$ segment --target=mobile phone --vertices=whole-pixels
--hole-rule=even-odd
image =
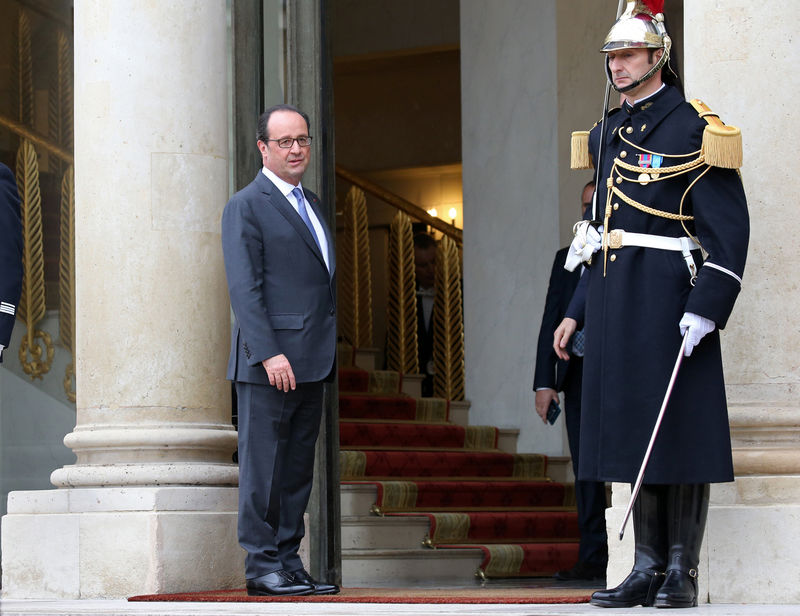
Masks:
[[[561,412],[561,408],[556,400],[551,400],[546,416],[547,421],[552,425],[553,425]]]

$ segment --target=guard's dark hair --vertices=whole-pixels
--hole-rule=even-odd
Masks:
[[[259,118],[257,130],[257,140],[265,142],[269,139],[267,128],[269,119],[272,113],[279,111],[291,111],[297,113],[303,117],[307,125],[307,129],[310,135],[310,120],[308,115],[293,105],[287,104],[279,104],[271,107],[264,111]]]

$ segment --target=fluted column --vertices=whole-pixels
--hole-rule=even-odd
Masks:
[[[751,218],[751,239],[742,292],[723,339],[736,483],[718,487],[713,496],[707,535],[709,555],[710,597],[712,601],[797,603],[800,599],[796,579],[800,564],[796,526],[800,506],[800,368],[797,359],[800,337],[795,308],[800,300],[795,261],[797,204],[800,180],[793,171],[800,152],[796,136],[800,133],[800,120],[792,104],[800,93],[799,50],[795,40],[800,5],[788,3],[776,14],[745,0],[718,2],[700,0],[684,3],[686,40],[686,80],[689,97],[701,97],[728,122],[742,128],[744,147],[743,177]],[[770,584],[752,584],[756,576],[762,576],[765,566],[769,572]]]
[[[800,4],[783,3],[778,13],[746,0],[694,0],[684,3],[685,46],[684,51],[686,96],[704,100],[726,122],[742,129],[745,162],[741,170],[751,217],[750,247],[741,293],[722,339],[736,482],[713,485],[700,573],[702,597],[716,603],[799,603],[797,573],[800,567],[796,522],[800,513],[800,367],[797,361],[800,333],[795,312],[800,299],[796,268],[796,218],[800,179],[795,172],[799,152],[800,118],[794,108],[800,89],[800,50],[796,43],[796,24],[800,18]],[[610,545],[615,564],[610,570],[609,583],[627,573],[615,535],[628,492],[627,487],[615,486],[615,508],[608,514]]]
[[[75,4],[76,352],[77,364],[77,427],[64,441],[78,455],[77,464],[57,470],[51,478],[56,486],[236,484],[236,468],[230,463],[236,437],[230,423],[230,388],[224,380],[229,317],[219,236],[219,217],[227,196],[228,164],[225,2],[204,0],[161,3],[82,1]]]
[[[237,437],[230,420],[230,385],[225,379],[230,320],[220,241],[220,216],[228,196],[227,21],[225,0],[175,0],[168,2],[117,0],[74,0],[75,79],[76,293],[77,425],[64,441],[77,455],[77,463],[57,470],[50,477],[57,490],[12,493],[3,527],[3,593],[13,597],[101,597],[231,586],[243,582],[235,531],[237,468],[231,459]]]

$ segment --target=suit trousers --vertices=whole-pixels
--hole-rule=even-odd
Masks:
[[[605,521],[606,497],[606,488],[603,482],[577,480],[579,465],[582,383],[583,358],[573,356],[570,360],[569,371],[564,381],[563,388],[565,399],[565,416],[568,439],[575,479],[576,503],[580,536],[579,561],[594,565],[607,565],[608,556],[607,535]]]
[[[319,434],[323,397],[323,384],[319,382],[297,384],[295,391],[283,392],[272,386],[237,382],[238,417],[239,487],[238,535],[240,544],[246,551],[245,578],[252,579],[280,569],[292,572],[304,568],[297,551],[305,531],[303,518],[312,488],[316,440]]]

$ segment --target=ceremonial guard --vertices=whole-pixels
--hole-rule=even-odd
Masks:
[[[21,292],[23,273],[22,253],[23,249],[22,230],[20,214],[20,200],[13,174],[7,166],[0,164],[0,322],[0,362],[2,362],[3,349],[9,345]]]
[[[741,286],[750,232],[746,201],[738,170],[741,163],[741,135],[737,128],[727,126],[700,101],[685,102],[669,60],[671,42],[663,22],[663,2],[628,1],[627,9],[610,30],[601,51],[606,54],[606,72],[610,85],[622,95],[622,108],[608,113],[590,132],[573,133],[573,168],[596,168],[597,184],[593,211],[579,224],[565,265],[571,270],[584,260],[588,268],[555,335],[554,346],[561,358],[569,357],[565,344],[576,328],[584,327],[585,341],[579,479],[635,483],[681,347],[684,358],[673,387],[633,511],[635,554],[633,570],[617,588],[595,592],[590,603],[605,607],[690,607],[697,604],[697,571],[708,506],[709,484],[734,480],[719,334],[726,324]]]

